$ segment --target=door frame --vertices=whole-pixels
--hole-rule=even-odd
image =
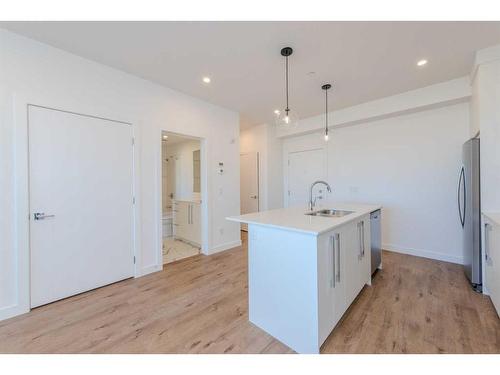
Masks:
[[[283,169],[283,204],[285,208],[289,206],[289,197],[288,193],[289,189],[289,155],[293,153],[318,150],[323,150],[325,159],[325,168],[324,173],[328,181],[328,142],[325,142],[322,133],[316,132],[304,135],[285,138],[283,141],[283,151],[282,155]]]
[[[94,107],[77,102],[69,101],[64,95],[47,98],[46,94],[41,93],[37,95],[25,96],[18,94],[13,96],[14,136],[14,156],[15,164],[14,168],[15,180],[15,239],[14,250],[16,257],[16,274],[17,287],[15,299],[15,303],[0,311],[0,319],[5,319],[31,311],[31,299],[30,230],[29,141],[29,107],[33,106],[123,123],[131,126],[133,141],[132,148],[132,193],[135,200],[132,212],[132,243],[135,260],[134,269],[134,278],[142,275],[141,266],[142,262],[140,222],[140,211],[141,203],[139,187],[140,186],[139,173],[140,142],[138,142],[138,121],[132,121],[124,119],[120,119],[117,113],[99,113]]]
[[[201,252],[206,255],[209,255],[208,211],[208,150],[206,138],[196,136],[188,134],[172,131],[163,126],[155,132],[157,136],[156,149],[156,192],[155,196],[156,216],[156,240],[156,262],[158,269],[162,269],[167,265],[164,265],[162,260],[163,256],[163,231],[162,224],[163,210],[162,193],[163,189],[162,176],[162,136],[164,132],[198,141],[200,142],[200,174],[201,182],[200,186],[201,202],[200,209],[201,207]]]

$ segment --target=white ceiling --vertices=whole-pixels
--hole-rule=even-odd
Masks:
[[[1,22],[0,26],[82,56],[150,80],[241,113],[242,127],[273,121],[273,110],[284,107],[284,67],[280,49],[285,46],[294,47],[294,53],[290,59],[290,107],[303,118],[321,113],[324,108],[324,94],[320,88],[323,83],[333,83],[330,107],[338,109],[463,76],[470,72],[476,50],[500,43],[500,22]],[[416,68],[416,61],[424,57],[430,61],[425,68]],[[212,81],[209,85],[202,83],[202,76],[210,76]]]

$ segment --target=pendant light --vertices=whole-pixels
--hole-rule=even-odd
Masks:
[[[292,55],[293,51],[292,47],[286,47],[281,50],[281,55],[285,57],[285,78],[286,100],[286,106],[284,110],[277,113],[276,122],[277,126],[283,129],[292,129],[298,125],[298,117],[295,111],[291,111],[289,107],[289,85],[288,62],[288,57]]]
[[[331,84],[324,84],[322,87],[322,88],[325,92],[325,130],[324,137],[325,141],[328,141],[329,139],[329,135],[328,116],[328,91],[331,87]]]

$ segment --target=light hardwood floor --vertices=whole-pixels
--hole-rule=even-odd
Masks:
[[[163,271],[137,279],[131,279],[38,308],[27,314],[0,323],[0,352],[31,353],[292,353],[290,349],[247,321],[247,254],[246,243],[241,247],[208,257],[200,255],[167,265]],[[500,321],[488,298],[472,291],[468,286],[460,266],[452,264],[388,252],[383,252],[384,269],[376,274],[371,287],[366,286],[322,348],[322,353],[500,353]]]

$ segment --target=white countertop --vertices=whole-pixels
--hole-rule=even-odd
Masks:
[[[191,199],[172,199],[172,201],[177,202],[185,202],[199,204],[201,203],[201,200]]]
[[[227,220],[243,223],[267,226],[285,230],[295,231],[308,234],[317,235],[324,233],[366,214],[382,208],[382,205],[372,205],[355,203],[337,202],[323,202],[321,207],[316,207],[315,210],[324,209],[335,209],[353,211],[353,213],[339,218],[304,215],[308,211],[307,207],[298,207],[278,209],[271,210],[237,216],[228,217]]]
[[[500,212],[484,211],[483,210],[482,214],[487,217],[491,220],[495,222],[499,225],[500,225]]]

